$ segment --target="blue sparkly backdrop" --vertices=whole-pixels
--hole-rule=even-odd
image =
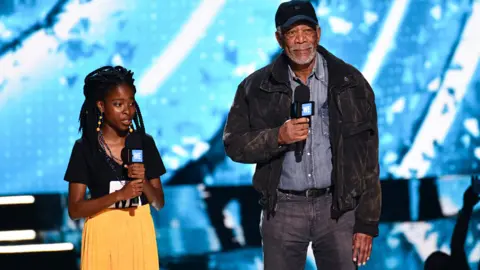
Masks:
[[[142,109],[148,132],[153,135],[168,171],[162,181],[166,187],[167,207],[155,216],[160,256],[173,257],[203,254],[219,250],[219,240],[205,211],[205,201],[211,187],[250,186],[253,167],[234,163],[223,155],[221,144],[221,131],[238,83],[251,72],[269,63],[280,50],[274,36],[274,14],[280,0],[166,0],[160,1],[96,0],[1,0],[0,5],[0,184],[0,194],[66,193],[67,185],[62,179],[74,141],[78,138],[78,115],[83,99],[82,88],[84,75],[102,65],[123,65],[134,71],[138,90],[137,100]],[[322,45],[363,72],[375,90],[379,119],[381,179],[418,179],[426,177],[439,178],[437,185],[442,214],[453,217],[461,206],[463,192],[469,184],[468,177],[448,177],[448,175],[466,175],[479,172],[480,150],[479,110],[480,96],[480,0],[399,0],[395,1],[355,0],[313,0],[322,29]],[[381,223],[381,237],[376,239],[376,253],[367,269],[417,269],[428,255],[437,248],[446,250],[455,220],[451,217],[426,222],[420,221]],[[238,269],[256,269],[262,263],[259,248],[243,250],[240,255],[210,255],[208,267],[212,269],[219,269],[215,262],[241,260],[245,265]],[[480,229],[477,219],[472,222],[466,248],[472,267],[480,257]],[[224,209],[226,224],[238,232],[237,236],[241,239],[241,203],[234,199],[227,203]],[[419,200],[418,181],[410,180],[408,197],[412,206]]]

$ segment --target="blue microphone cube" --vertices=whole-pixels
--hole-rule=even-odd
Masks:
[[[304,117],[312,116],[313,108],[313,104],[311,103],[303,103],[301,109],[301,116]]]
[[[134,163],[143,163],[143,150],[133,149],[131,151],[131,162]]]

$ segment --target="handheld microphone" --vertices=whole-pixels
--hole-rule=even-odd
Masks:
[[[126,137],[125,146],[122,150],[121,153],[122,160],[125,164],[129,165],[135,163],[144,163],[143,156],[143,152],[142,137],[140,133],[134,132]],[[139,197],[134,197],[136,198],[132,198],[132,203],[139,205]],[[129,179],[132,180],[134,179]]]
[[[310,120],[311,116],[314,115],[315,105],[313,101],[310,101],[310,89],[306,86],[302,84],[295,88],[294,95],[294,101],[291,108],[291,119],[305,117]],[[305,146],[306,140],[296,142],[295,149],[295,153],[296,161],[299,162],[302,160],[303,152]],[[309,126],[311,126],[311,121],[309,121]]]

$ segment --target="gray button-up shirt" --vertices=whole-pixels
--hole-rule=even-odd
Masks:
[[[332,157],[329,136],[329,122],[327,96],[328,92],[328,73],[326,61],[318,52],[316,58],[316,63],[312,72],[308,77],[306,86],[310,87],[310,100],[315,102],[315,114],[311,118],[311,126],[304,150],[302,161],[297,163],[295,158],[294,151],[287,152],[284,160],[280,179],[279,188],[289,190],[295,190],[299,191],[311,188],[323,188],[331,186]],[[298,85],[303,83],[294,73],[289,66],[289,74],[290,84],[293,92]]]

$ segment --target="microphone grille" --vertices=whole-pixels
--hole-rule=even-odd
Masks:
[[[294,93],[294,101],[297,102],[308,102],[310,99],[310,90],[307,86],[303,85],[300,85],[296,87]]]

